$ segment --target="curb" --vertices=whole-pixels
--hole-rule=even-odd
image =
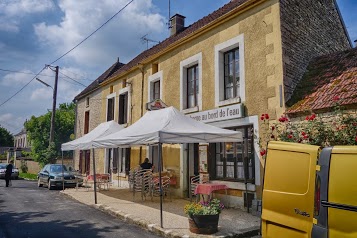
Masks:
[[[161,228],[161,226],[157,224],[152,224],[145,220],[130,214],[125,213],[121,211],[113,209],[109,206],[100,204],[90,204],[92,205],[85,204],[87,205],[124,221],[128,223],[136,225],[144,229],[163,237],[172,238],[218,238],[245,238],[257,235],[259,234],[260,228],[259,226],[252,227],[252,228],[237,230],[237,232],[229,233],[222,235],[217,236],[213,235],[187,234],[180,233],[169,229]],[[61,191],[62,194],[77,201],[83,203],[69,194],[64,193]]]

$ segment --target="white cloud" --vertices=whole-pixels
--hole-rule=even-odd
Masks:
[[[42,1],[36,0],[6,0],[1,2],[0,3],[0,13],[4,13],[3,14],[11,17],[14,16],[23,16],[26,14],[30,14],[47,11],[53,8],[53,2],[50,0],[40,0]]]
[[[31,73],[33,73],[32,72],[28,70],[21,71],[25,73],[29,73],[29,74],[17,73],[10,73],[4,76],[1,81],[0,80],[1,85],[6,86],[23,85],[28,82],[30,81],[33,76],[29,75]]]
[[[12,32],[15,33],[19,32],[18,22],[15,20],[6,19],[2,17],[0,17],[0,23],[1,21],[0,27],[0,31]]]
[[[52,99],[53,91],[46,88],[38,88],[32,91],[30,99],[33,100],[50,100]]]
[[[144,48],[140,42],[140,37],[148,33],[157,34],[162,34],[163,26],[165,21],[164,17],[154,12],[156,8],[152,3],[152,0],[143,0],[138,2],[134,2],[126,8],[88,40],[79,47],[66,56],[84,65],[91,66],[100,64],[111,65],[114,61],[115,57],[120,57],[121,61],[128,61],[137,54]],[[127,3],[127,0],[104,0],[99,2],[96,0],[79,1],[67,0],[60,1],[60,7],[64,14],[61,23],[54,25],[49,25],[43,22],[34,26],[36,35],[41,43],[54,49],[58,55],[63,54],[77,44],[91,33],[112,16]]]
[[[8,113],[0,115],[0,126],[5,128],[10,132],[13,134],[15,134],[19,132],[23,127],[25,120],[23,117],[19,116],[19,117],[11,113]]]

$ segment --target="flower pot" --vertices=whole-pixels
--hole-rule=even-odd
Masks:
[[[217,215],[192,215],[189,219],[189,229],[192,233],[203,234],[212,234],[217,232],[218,230],[218,226],[219,214],[215,214]]]

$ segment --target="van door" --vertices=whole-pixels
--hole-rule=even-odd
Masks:
[[[353,238],[357,237],[357,184],[357,146],[334,146],[336,147],[323,149],[319,160],[320,170],[317,174],[317,181],[319,181],[320,197],[317,206],[314,225],[312,235],[313,238]]]
[[[298,238],[302,237],[307,238],[311,236],[314,202],[314,190],[317,159],[320,147],[296,143],[278,142],[269,142],[265,166],[265,171],[263,187],[262,206],[262,234],[263,238],[276,238],[281,237]]]

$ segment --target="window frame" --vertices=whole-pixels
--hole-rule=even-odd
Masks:
[[[118,95],[118,124],[123,125],[127,125],[130,120],[131,114],[130,108],[131,102],[131,85],[128,86],[119,90]],[[126,111],[126,120],[124,120],[124,123],[121,123],[121,110],[120,106],[121,104],[120,99],[121,101],[121,96],[125,94],[127,94]],[[124,106],[125,108],[125,105]]]
[[[148,102],[152,102],[154,99],[153,100],[154,94],[153,96],[154,83],[159,81],[160,83],[160,99],[163,100],[163,81],[163,71],[160,71],[148,77]]]
[[[115,101],[116,93],[111,93],[113,94],[109,94],[106,98],[106,121],[116,120],[115,119]],[[113,104],[112,109],[113,107],[113,119],[109,120],[108,115],[108,106],[109,100],[112,100]]]
[[[199,89],[197,85],[198,84],[200,84],[196,81],[200,80],[198,78],[199,71],[198,66],[198,64],[196,64],[186,69],[187,71],[187,80],[186,97],[186,101],[187,109],[197,107],[198,105],[198,99]],[[189,92],[190,82],[193,82],[193,92],[192,94],[194,98],[194,105],[190,106],[189,99],[189,98],[191,95]],[[194,76],[192,80],[190,77],[190,70],[193,69],[193,74]]]
[[[185,113],[187,113],[198,112],[201,108],[202,110],[202,52],[200,52],[180,62],[180,110]],[[189,71],[187,70],[197,65],[198,74],[197,75],[198,81],[198,85],[197,89],[198,89],[196,106],[189,108],[188,105],[188,72]]]
[[[245,103],[245,74],[244,39],[244,34],[241,34],[224,42],[219,44],[215,45],[215,106],[218,107],[225,106],[230,104],[239,103]],[[224,54],[238,47],[239,55],[239,78],[240,78],[239,96],[229,99],[225,99],[225,91],[224,74],[225,70],[224,63]]]

